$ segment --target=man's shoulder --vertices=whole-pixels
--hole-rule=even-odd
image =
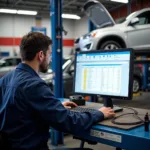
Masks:
[[[0,83],[3,84],[8,82],[12,77],[14,73],[14,69],[13,71],[9,72],[0,78]]]

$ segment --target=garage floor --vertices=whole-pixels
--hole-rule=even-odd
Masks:
[[[133,98],[133,100],[129,101],[131,100],[126,101],[128,100],[113,100],[113,103],[116,105],[122,106],[135,107],[139,108],[150,109],[150,92],[146,92],[144,93],[143,93],[139,96]],[[68,135],[70,136],[65,136],[64,141],[65,145],[63,146],[58,146],[61,147],[79,147],[80,145],[80,141],[78,140],[73,139],[72,136]],[[90,145],[86,143],[85,146],[85,147],[92,148],[94,150],[116,150],[114,149],[116,148],[112,147],[105,145],[102,144]],[[50,145],[50,140],[48,143],[50,149],[57,148]],[[100,102],[102,102],[101,99]]]

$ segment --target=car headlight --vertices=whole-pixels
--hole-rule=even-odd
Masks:
[[[86,33],[83,37],[83,39],[87,39],[91,37],[91,34],[89,32],[87,35]]]
[[[91,37],[96,37],[97,33],[98,32],[94,31],[90,33]]]
[[[92,31],[91,33],[85,34],[82,38],[84,39],[88,39],[94,37],[96,37],[97,33],[96,31]]]

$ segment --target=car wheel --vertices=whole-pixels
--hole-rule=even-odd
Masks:
[[[135,78],[133,80],[133,93],[135,93],[139,92],[140,88],[140,83],[139,79]]]
[[[101,44],[100,49],[109,50],[117,49],[121,48],[121,45],[117,42],[112,40],[110,41],[105,41],[105,42]]]

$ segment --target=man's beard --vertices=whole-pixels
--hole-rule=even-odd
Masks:
[[[50,64],[46,62],[48,61],[44,60],[40,65],[39,67],[39,71],[43,73],[46,73],[48,70]]]

